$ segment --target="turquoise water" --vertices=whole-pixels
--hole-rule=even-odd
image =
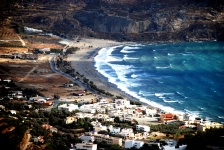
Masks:
[[[213,121],[224,122],[224,42],[191,42],[189,43],[176,43],[127,45],[105,48],[101,49],[95,59],[95,67],[101,74],[108,78],[108,81],[114,84],[123,91],[139,99],[139,100],[161,108],[167,111],[173,111],[175,110],[197,115],[205,119]]]

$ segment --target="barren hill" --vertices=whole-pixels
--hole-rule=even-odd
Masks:
[[[28,26],[53,32],[59,35],[72,38],[77,35],[120,40],[143,41],[177,41],[214,40],[223,40],[224,38],[223,31],[224,13],[224,2],[217,0],[40,0],[26,1],[14,0],[12,4],[7,4],[8,7],[13,8],[13,11],[7,13],[7,15],[11,13],[13,18],[19,26]]]

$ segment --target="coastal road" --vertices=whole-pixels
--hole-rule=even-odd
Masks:
[[[68,74],[65,73],[60,71],[57,67],[55,62],[56,56],[57,55],[51,54],[49,58],[49,63],[51,68],[54,72],[59,74],[67,78],[72,81],[72,82],[77,84],[85,89],[86,89],[90,92],[94,94],[96,94],[96,92],[91,89],[86,85],[81,82],[81,81],[76,79]]]

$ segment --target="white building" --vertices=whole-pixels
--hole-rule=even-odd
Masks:
[[[200,131],[205,131],[206,129],[215,128],[223,128],[224,126],[223,124],[216,122],[205,121],[201,123],[202,124],[197,125],[197,130]]]
[[[96,109],[88,108],[80,108],[81,113],[82,112],[91,113],[93,114],[96,113]]]
[[[115,103],[116,105],[114,106],[120,105],[124,105],[125,107],[129,107],[130,105],[130,101],[125,99],[115,99]]]
[[[150,127],[145,125],[136,125],[136,130],[138,131],[142,130],[141,131],[149,132],[150,131]]]
[[[83,112],[94,113],[96,112],[97,104],[86,104],[88,105],[84,105],[80,106],[80,109],[79,110]]]
[[[95,141],[100,142],[104,142],[108,144],[119,144],[117,145],[122,146],[122,138],[114,137],[110,137],[109,135],[99,134],[94,134]]]
[[[82,143],[78,143],[75,145],[75,149],[78,150],[97,150],[97,144],[90,143],[84,142]]]
[[[125,143],[125,148],[128,149],[126,148],[130,148],[134,147],[138,149],[142,147],[144,144],[144,142],[140,141],[130,140],[126,140]]]
[[[15,91],[10,94],[7,95],[10,96],[18,98],[23,98],[23,96],[22,91]]]
[[[106,109],[104,108],[97,107],[96,110],[98,113],[106,113]]]
[[[82,141],[89,142],[91,141],[92,143],[94,140],[94,136],[89,134],[85,134],[79,137]]]
[[[153,116],[157,113],[157,110],[155,109],[146,109],[145,111],[148,116],[150,115]]]
[[[187,146],[188,145],[182,145],[178,147],[180,148],[175,148],[176,144],[177,146],[177,141],[173,140],[168,140],[166,141],[167,145],[163,146],[163,149],[166,150],[185,150]]]
[[[108,115],[111,117],[119,116],[120,114],[120,110],[112,110],[108,112]]]
[[[99,100],[99,103],[103,103],[107,104],[108,102],[103,98]]]
[[[41,102],[46,102],[46,99],[44,97],[38,96],[36,97],[30,97],[29,100],[31,102],[37,101],[39,102],[43,101]]]
[[[114,118],[112,118],[108,117],[110,118],[104,118],[104,121],[114,122]]]
[[[104,120],[110,117],[106,114],[97,113],[99,114],[96,114],[91,118],[102,119]]]
[[[120,127],[113,127],[111,124],[108,128],[112,134],[117,134],[121,131]]]
[[[16,110],[9,110],[11,114],[16,114]]]
[[[95,131],[98,131],[96,132],[101,131],[107,131],[107,126],[104,126],[100,124],[97,124],[97,125],[93,127]]]
[[[120,135],[126,138],[134,137],[133,129],[131,128],[124,128],[124,130],[123,128],[119,134]]]
[[[89,118],[93,118],[95,116],[92,114],[80,112],[78,113],[76,113],[76,117],[79,118],[87,118],[85,117]]]
[[[177,117],[179,121],[184,121],[185,119],[185,114],[176,114]]]
[[[5,106],[4,105],[0,105],[0,109],[5,110]]]
[[[115,107],[117,109],[125,109],[125,107],[127,106],[123,105],[116,104]]]
[[[78,109],[78,105],[70,104],[65,104],[58,106],[58,110],[65,110],[71,112]]]

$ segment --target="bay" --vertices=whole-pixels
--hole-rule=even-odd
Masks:
[[[182,112],[196,115],[204,119],[212,121],[224,122],[224,65],[224,42],[211,41],[213,42],[194,42],[172,43],[146,44],[123,45],[105,48],[101,49],[95,59],[95,66],[98,72],[105,76],[108,80],[108,82],[115,84],[118,88],[143,102],[170,112]]]

